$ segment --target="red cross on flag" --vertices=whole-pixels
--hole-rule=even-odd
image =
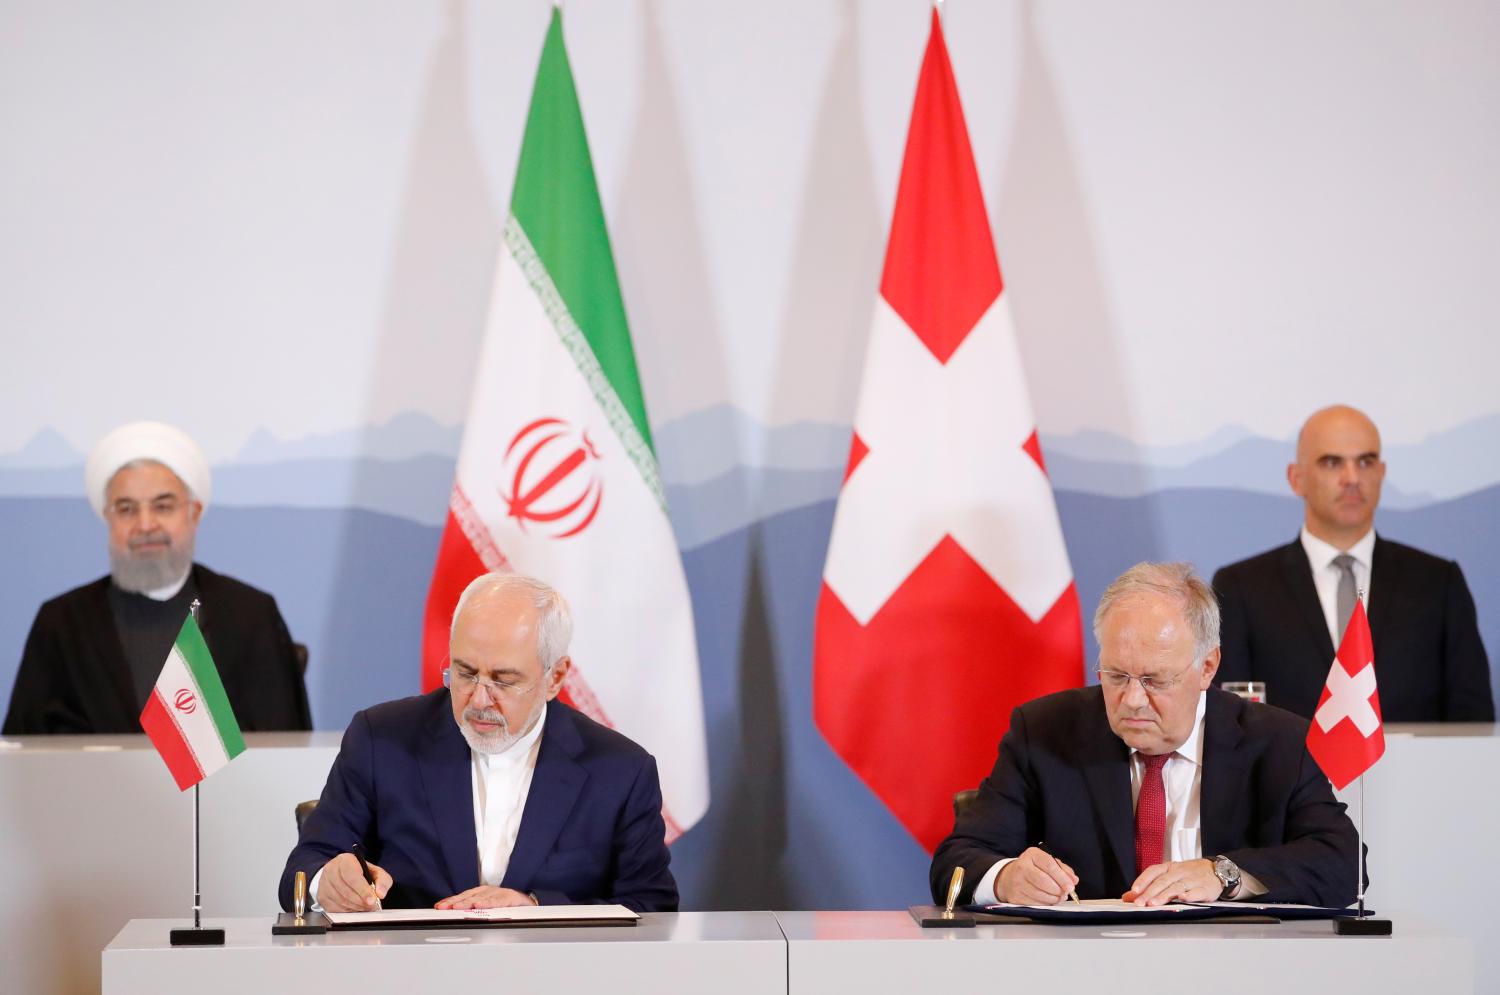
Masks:
[[[1372,637],[1362,601],[1357,601],[1332,665],[1309,730],[1307,744],[1310,753],[1336,789],[1341,790],[1375,764],[1384,753],[1385,745],[1376,680]]]
[[[1043,460],[984,202],[939,18],[935,12],[917,91],[855,418],[850,459],[839,498],[817,611],[814,656],[814,717],[826,740],[930,853],[952,827],[952,796],[976,785],[989,771],[1012,709],[1034,697],[1083,683],[1081,613],[1057,512]]]

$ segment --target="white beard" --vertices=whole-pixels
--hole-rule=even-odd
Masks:
[[[466,708],[458,725],[465,740],[472,750],[486,755],[498,755],[504,753],[535,727],[548,700],[541,696],[519,730],[513,731],[501,710],[493,708],[480,709]],[[469,724],[470,717],[481,721],[498,723],[500,728],[492,734],[482,734],[474,730]]]
[[[114,583],[124,591],[143,594],[171,586],[185,578],[191,566],[194,555],[194,537],[190,535],[182,543],[169,545],[164,554],[157,556],[139,557],[127,549],[117,549],[111,542],[109,546],[110,572]]]

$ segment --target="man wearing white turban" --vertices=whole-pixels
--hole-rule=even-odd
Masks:
[[[272,596],[193,562],[197,527],[212,494],[207,460],[192,439],[174,427],[156,422],[135,422],[116,429],[99,441],[84,467],[88,500],[107,526],[110,575],[51,599],[41,607],[28,638],[2,731],[8,735],[140,732],[139,715],[193,600],[200,600],[199,622],[242,730],[309,730],[310,718],[304,682],[289,633]]]

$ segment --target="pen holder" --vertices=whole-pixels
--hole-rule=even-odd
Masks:
[[[944,907],[935,905],[912,905],[908,910],[914,921],[922,928],[973,928],[976,924],[976,920],[972,913],[956,910],[950,913]]]
[[[323,913],[310,912],[300,918],[291,913],[279,913],[272,927],[272,935],[302,935],[327,933],[329,929],[329,921]]]

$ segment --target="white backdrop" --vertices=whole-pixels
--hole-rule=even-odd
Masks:
[[[258,427],[286,437],[353,428],[417,410],[451,425],[461,420],[478,322],[548,6],[544,3],[6,3],[0,5],[0,316],[9,360],[0,367],[0,453],[16,450],[48,425],[81,450],[128,412],[190,419],[214,458],[230,459]],[[1492,3],[1018,3],[951,0],[946,9],[952,53],[1045,432],[1116,429],[1143,443],[1188,442],[1226,423],[1285,438],[1309,409],[1337,395],[1375,408],[1390,441],[1413,441],[1497,409],[1481,378],[1500,358],[1488,272],[1500,254],[1500,131],[1495,122],[1500,14]],[[575,0],[566,6],[565,28],[656,422],[730,400],[764,424],[848,420],[854,362],[894,191],[928,8],[921,2],[639,3]]]

